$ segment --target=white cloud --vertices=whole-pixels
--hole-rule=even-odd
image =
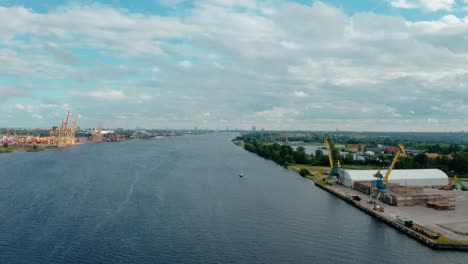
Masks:
[[[431,124],[435,124],[439,123],[439,120],[435,118],[431,118],[431,117],[427,119],[427,123]]]
[[[288,108],[274,107],[273,109],[269,110],[255,112],[255,117],[261,118],[272,119],[281,119],[286,118],[292,116],[298,115],[299,113],[296,109],[292,108]]]
[[[174,17],[154,16],[138,14],[133,14],[123,9],[115,9],[98,5],[90,6],[72,6],[58,8],[47,14],[34,13],[30,10],[23,7],[0,7],[0,29],[2,33],[0,41],[11,40],[15,34],[29,34],[40,37],[54,37],[73,45],[78,40],[81,45],[97,48],[112,49],[116,52],[133,55],[162,53],[161,42],[154,40],[172,38],[178,38],[194,32],[194,28]],[[16,23],[8,23],[13,20]]]
[[[182,68],[187,69],[191,68],[193,66],[192,62],[185,60],[180,62],[179,61],[179,66]]]
[[[433,11],[443,10],[450,11],[455,3],[455,0],[389,0],[389,4],[393,7],[397,8],[412,9],[418,8]]]
[[[180,4],[189,1],[187,0],[159,0],[159,3],[165,5],[172,6]]]
[[[32,114],[32,117],[38,119],[43,119],[43,116],[41,115],[36,114]]]
[[[144,13],[101,5],[82,6],[78,4],[59,7],[40,13],[21,7],[0,7],[0,72],[14,78],[14,82],[7,87],[0,87],[0,101],[9,100],[4,108],[14,112],[17,103],[22,111],[38,110],[45,120],[50,116],[46,111],[80,108],[93,128],[100,119],[107,119],[110,125],[132,127],[146,123],[156,126],[172,127],[219,126],[222,120],[229,120],[229,126],[249,128],[254,122],[259,127],[272,128],[331,129],[341,127],[358,130],[385,129],[435,129],[427,120],[438,120],[440,127],[446,129],[467,127],[463,121],[468,111],[468,107],[461,98],[468,98],[468,90],[463,86],[468,80],[468,18],[457,16],[459,12],[429,20],[413,19],[369,12],[351,14],[346,10],[318,1],[302,4],[285,1],[269,1],[199,0],[175,15],[171,11],[164,16],[151,14],[151,10]],[[428,11],[455,9],[451,1],[396,0],[387,2],[398,8],[419,8]],[[58,100],[57,105],[43,101],[49,96]],[[28,109],[24,102],[38,107]],[[101,100],[83,100],[85,96]]]
[[[157,99],[158,97],[158,96],[153,94],[147,93],[141,93],[136,96],[136,102],[139,104],[148,103],[153,101]]]
[[[392,7],[401,8],[405,8],[407,9],[412,8],[416,8],[417,6],[416,4],[411,2],[411,0],[390,0],[389,2]]]
[[[92,97],[100,99],[109,100],[122,99],[126,97],[124,93],[122,91],[112,90],[95,90],[97,91],[92,91],[88,92],[88,95]]]
[[[19,110],[24,110],[25,108],[25,106],[21,104],[17,104],[16,103],[15,108]]]
[[[287,41],[282,41],[281,40],[280,45],[286,49],[293,50],[300,50],[304,48],[303,45],[293,42]]]
[[[368,113],[370,110],[371,109],[367,107],[363,107],[359,110],[363,113]]]
[[[15,109],[20,110],[22,110],[28,112],[32,112],[34,111],[34,107],[30,105],[16,104],[15,107]]]
[[[294,91],[293,95],[296,97],[302,98],[310,96],[305,92],[303,91]]]

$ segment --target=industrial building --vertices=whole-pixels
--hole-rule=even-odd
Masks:
[[[426,187],[446,185],[449,183],[449,179],[447,175],[442,171],[438,169],[409,169],[407,170],[392,170],[391,177],[389,177],[388,182],[391,184],[397,184],[401,186],[428,186]],[[373,176],[376,172],[375,170],[343,170],[343,174],[339,177],[338,182],[350,188],[354,188],[354,182],[370,182],[377,179]],[[380,173],[384,174],[387,172],[383,169]]]

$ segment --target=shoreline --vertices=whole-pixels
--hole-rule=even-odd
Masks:
[[[395,217],[386,212],[380,212],[373,210],[372,205],[368,204],[364,199],[360,201],[353,200],[350,196],[354,190],[350,189],[350,192],[346,192],[347,187],[339,185],[336,186],[328,184],[322,181],[323,174],[329,171],[329,167],[323,167],[317,166],[313,167],[305,165],[295,164],[287,167],[292,171],[297,172],[304,166],[309,170],[313,169],[312,174],[305,177],[306,178],[313,181],[315,186],[329,193],[364,212],[374,217],[414,239],[427,246],[433,249],[440,250],[468,251],[468,235],[466,240],[458,240],[448,238],[439,232],[433,230],[426,226],[420,226],[417,222],[413,223],[429,233],[439,234],[439,238],[437,239],[432,238],[413,229],[405,226],[396,221]]]
[[[313,181],[315,186],[329,193],[368,214],[376,218],[430,248],[437,250],[468,251],[468,235],[466,240],[457,240],[448,238],[442,234],[435,231],[425,226],[420,225],[416,222],[410,227],[400,224],[395,217],[385,212],[380,212],[373,210],[373,206],[365,201],[364,200],[356,201],[352,198],[351,192],[347,193],[345,189],[336,187],[323,182],[322,178],[324,174],[327,174],[330,169],[329,167],[317,166],[312,166],[297,164],[292,164],[287,166],[288,169],[297,173],[303,168],[306,168],[311,174],[303,177]],[[232,142],[239,147],[243,147],[243,142]],[[431,234],[434,237],[430,237]]]
[[[27,146],[13,147],[12,148],[11,145],[7,148],[0,148],[0,154],[14,153],[17,152],[40,152],[48,150],[50,147],[49,145],[48,147],[42,146],[37,146],[37,148],[35,150],[32,146]]]
[[[468,241],[455,241],[451,243],[446,243],[438,241],[420,233],[399,223],[394,220],[387,214],[383,212],[378,212],[362,204],[363,202],[359,202],[355,201],[351,198],[343,194],[337,189],[332,186],[326,185],[320,183],[315,179],[310,177],[306,177],[311,180],[312,180],[317,187],[339,198],[370,215],[374,217],[414,239],[431,248],[441,250],[447,250],[468,251]],[[430,229],[429,231],[436,233]],[[442,240],[444,238],[441,236]],[[429,228],[424,227],[425,229]]]

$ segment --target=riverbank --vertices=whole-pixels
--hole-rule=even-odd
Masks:
[[[351,197],[356,196],[364,197],[368,196],[343,186],[337,185],[330,185],[323,180],[323,176],[328,173],[329,168],[316,166],[294,164],[287,167],[290,169],[297,172],[301,169],[307,169],[312,174],[306,177],[313,181],[317,187],[332,194],[357,208],[391,226],[411,237],[428,246],[435,249],[456,250],[468,251],[468,237],[458,236],[455,234],[446,233],[442,234],[440,229],[434,230],[426,225],[415,222],[413,227],[411,228],[401,224],[396,219],[397,215],[391,212],[379,212],[373,209],[373,205],[367,202],[367,199],[363,198],[359,202]],[[430,236],[430,234],[439,236],[436,239]],[[453,239],[453,237],[461,238],[462,240]],[[388,210],[392,212],[396,210]],[[448,234],[450,237],[444,236]]]
[[[3,153],[24,152],[37,152],[44,151],[48,149],[47,147],[40,146],[24,145],[9,145],[7,148],[3,147],[0,148],[0,154]]]

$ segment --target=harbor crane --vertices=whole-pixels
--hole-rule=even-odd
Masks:
[[[459,189],[463,191],[468,191],[468,187],[464,185],[460,179],[456,176],[454,176],[449,184],[440,186],[438,189],[441,190],[445,190],[450,191],[455,189]]]
[[[70,116],[70,111],[68,111],[65,123],[64,122],[64,127],[62,128],[67,129],[68,129],[69,118]]]
[[[79,116],[79,114],[77,114],[72,125],[72,129],[75,130],[76,128],[77,123]]]
[[[97,132],[100,136],[103,128],[103,124],[102,121],[99,125],[99,127]]]
[[[468,191],[468,187],[464,185],[460,179],[456,177],[455,175],[454,180],[457,185],[459,185],[459,189],[463,191]]]
[[[372,182],[372,187],[376,187],[378,195],[382,193],[385,193],[387,189],[388,180],[393,169],[395,165],[398,161],[400,157],[401,153],[402,154],[407,158],[407,154],[403,146],[404,145],[398,144],[398,149],[394,155],[392,162],[388,168],[385,174],[385,176],[383,176],[379,169],[373,176],[377,178],[376,180]]]
[[[341,176],[342,172],[340,168],[341,168],[341,163],[338,159],[336,163],[335,163],[333,159],[332,153],[328,139],[329,138],[325,138],[324,140],[324,144],[328,152],[328,156],[331,170],[330,172],[330,176]]]

